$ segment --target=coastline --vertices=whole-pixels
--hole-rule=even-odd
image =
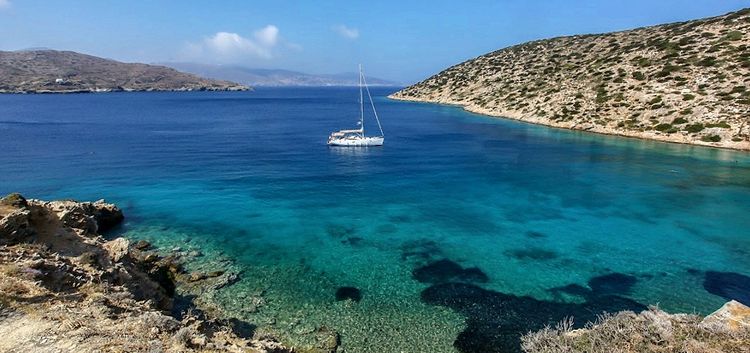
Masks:
[[[508,119],[548,127],[555,128],[629,138],[687,145],[716,148],[720,149],[750,152],[750,141],[732,142],[734,141],[710,142],[706,142],[695,139],[691,140],[682,135],[678,136],[663,134],[647,131],[642,132],[630,131],[618,131],[614,129],[591,124],[587,125],[577,125],[574,123],[560,123],[552,122],[547,119],[525,115],[521,113],[512,111],[497,111],[480,107],[462,102],[445,99],[436,100],[412,97],[405,97],[398,94],[400,91],[387,96],[387,98],[398,101],[445,105],[459,107],[468,112],[481,115],[492,118]]]

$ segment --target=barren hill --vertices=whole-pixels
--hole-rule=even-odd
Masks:
[[[750,49],[750,8],[721,16],[605,34],[569,36],[530,42],[492,52],[449,68],[423,81],[391,95],[393,99],[463,105],[469,111],[557,127],[666,141],[750,150]]]
[[[231,82],[206,79],[165,67],[135,63],[125,63],[69,51],[42,50],[11,51],[0,51],[0,93],[54,93],[77,92],[134,91],[181,91],[204,90],[246,90],[247,87]]]

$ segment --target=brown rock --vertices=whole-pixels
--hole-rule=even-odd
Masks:
[[[335,353],[337,348],[340,344],[340,338],[339,334],[335,331],[330,329],[325,326],[323,326],[318,329],[317,335],[318,337],[318,346],[322,351],[326,352]]]
[[[135,249],[143,251],[143,250],[147,250],[151,248],[151,244],[147,241],[143,240],[138,240],[133,246]]]
[[[27,201],[21,194],[17,193],[12,193],[0,199],[0,204],[17,208],[25,208],[28,206]]]
[[[123,221],[124,217],[123,213],[116,205],[107,203],[103,200],[99,200],[90,205],[95,209],[93,215],[97,223],[99,232],[103,232],[111,229]]]
[[[195,282],[207,279],[208,278],[206,274],[201,272],[192,272],[188,277],[188,281],[193,282]]]
[[[723,305],[721,308],[704,318],[700,324],[704,328],[715,330],[735,332],[741,330],[746,330],[750,329],[750,307],[736,301],[732,300]]]
[[[14,243],[26,237],[34,234],[34,231],[29,222],[30,211],[25,209],[18,209],[5,216],[0,219],[0,243]]]
[[[118,262],[120,261],[129,254],[129,241],[124,238],[118,238],[104,244],[103,246],[108,253],[110,257],[113,262]]]

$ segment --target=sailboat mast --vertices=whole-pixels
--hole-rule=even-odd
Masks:
[[[362,80],[362,66],[363,65],[359,64],[359,85],[358,83],[360,96],[359,98],[360,108],[360,127],[362,136],[364,137],[364,116],[363,101]]]

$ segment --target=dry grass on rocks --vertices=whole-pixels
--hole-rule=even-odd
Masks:
[[[639,314],[627,311],[612,315],[604,315],[584,329],[572,330],[572,321],[564,321],[555,326],[525,335],[522,339],[522,348],[529,353],[685,353],[750,353],[750,327],[745,326],[733,330],[721,325],[704,325],[700,316],[685,314],[668,314],[656,308],[652,308]]]

